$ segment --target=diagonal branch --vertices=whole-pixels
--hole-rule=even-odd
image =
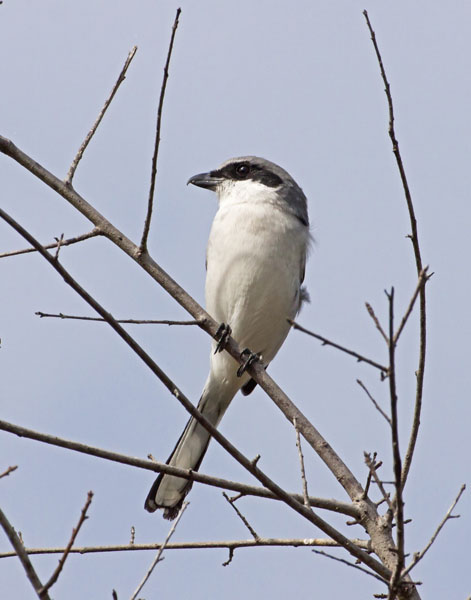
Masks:
[[[415,303],[420,292],[423,287],[431,276],[432,275],[428,276],[427,273],[428,267],[425,267],[420,273],[416,287],[405,313],[397,330],[394,336],[393,340],[396,345],[403,330],[413,310]]]
[[[46,590],[45,594],[41,594],[43,586],[31,562],[22,542],[14,529],[1,509],[0,510],[0,525],[5,532],[18,557],[21,562],[27,576],[38,596],[43,600],[51,600]]]
[[[80,147],[71,165],[65,180],[65,184],[71,186],[74,175],[80,161],[88,145],[101,122],[119,87],[124,80],[129,66],[137,50],[137,46],[134,46],[129,53],[124,65],[116,82],[110,94],[91,129]]]
[[[160,547],[151,565],[146,574],[132,595],[130,600],[135,600],[141,589],[142,589],[152,573],[156,565],[162,560],[161,556],[163,552],[167,546],[171,538],[174,533],[179,522],[189,503],[185,501],[179,511],[178,514],[171,527],[164,542]]]
[[[162,114],[164,100],[169,73],[169,66],[173,49],[174,42],[176,31],[178,27],[181,8],[177,8],[176,14],[172,30],[164,71],[157,113],[156,131],[154,149],[152,160],[151,175],[151,180],[149,192],[147,212],[142,237],[140,244],[140,253],[147,253],[147,240],[150,228],[153,206],[156,176],[157,174],[157,164],[160,141]]]
[[[374,573],[358,565],[344,559],[335,556],[326,552],[314,549],[312,552],[339,562],[353,568],[357,569],[366,574],[371,576],[384,583],[384,581]]]
[[[411,563],[401,574],[401,578],[408,574],[416,565],[423,557],[430,548],[435,541],[441,530],[447,521],[453,518],[456,518],[460,515],[453,515],[451,514],[453,510],[459,501],[466,488],[466,484],[463,484],[460,489],[458,494],[442,520],[435,531],[431,538],[425,547],[422,551],[415,554]]]
[[[215,487],[234,491],[244,495],[270,499],[280,501],[279,497],[266,488],[254,486],[207,475],[200,472],[177,468],[163,463],[133,457],[91,446],[70,440],[32,430],[4,421],[0,420],[0,429],[21,437],[60,447],[103,459],[158,473],[162,472]],[[359,511],[355,505],[332,499],[318,498],[310,496],[309,501],[312,506],[357,518],[361,517]],[[303,495],[292,493],[292,497],[303,503]]]
[[[36,247],[38,251],[74,290],[79,295],[97,312],[105,319],[114,330],[141,359],[185,408],[211,435],[232,456],[266,487],[302,516],[338,542],[351,554],[369,566],[383,578],[390,578],[390,573],[389,569],[365,552],[351,544],[350,540],[316,514],[308,507],[294,498],[259,469],[255,463],[247,458],[214,427],[177,387],[167,375],[144,350],[88,292],[77,283],[63,266],[49,254],[33,236],[9,215],[0,208],[0,217],[29,242],[32,246]],[[370,502],[370,509],[376,510],[373,506]],[[263,365],[258,366],[265,372]],[[362,489],[359,483],[358,487]]]
[[[73,530],[67,546],[66,546],[57,566],[49,579],[44,585],[40,593],[40,597],[44,598],[47,592],[56,582],[63,568],[71,549],[82,526],[87,517],[86,514],[93,498],[93,492],[89,491],[88,493],[86,502],[82,509],[77,525]]]
[[[16,465],[12,466],[9,466],[4,472],[0,474],[0,479],[9,475],[17,469],[19,467]]]
[[[305,328],[300,325],[293,320],[288,319],[289,323],[292,325],[295,330],[301,331],[321,341],[323,345],[331,346],[356,358],[358,362],[364,362],[380,370],[382,375],[385,377],[387,374],[387,367],[384,366],[356,352],[329,340],[328,339]]]
[[[134,260],[182,306],[200,323],[200,327],[215,339],[220,325],[176,282],[155,262],[149,254],[141,254],[138,247],[106,219],[100,213],[72,188],[64,183],[22,151],[9,140],[0,135],[0,151],[9,156],[58,193],[103,232],[108,239]],[[296,417],[299,431],[328,467],[353,501],[362,498],[363,490],[361,485],[350,470],[320,433],[267,373],[263,365],[258,360],[246,369],[249,374],[272,399],[291,424]],[[232,337],[228,337],[225,349],[238,363],[242,362],[240,348]],[[374,510],[370,504],[365,510]]]

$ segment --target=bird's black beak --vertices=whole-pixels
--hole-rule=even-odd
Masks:
[[[217,187],[222,181],[223,179],[214,172],[204,173],[198,174],[192,177],[188,180],[187,185],[192,184],[202,188],[208,189],[212,191],[215,191]]]

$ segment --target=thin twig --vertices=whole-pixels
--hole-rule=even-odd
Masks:
[[[57,246],[54,258],[56,261],[60,258],[59,257],[60,250],[63,244],[64,238],[64,233],[62,233],[59,238],[55,238],[56,242],[57,242]]]
[[[368,496],[373,470],[376,470],[377,466],[376,467],[376,462],[377,452],[373,452],[373,457],[371,458],[369,454],[364,451],[365,460],[365,462],[368,456],[368,458],[374,467],[374,469],[370,468],[369,468],[368,472],[367,479],[364,489],[364,495],[365,499]],[[353,522],[354,525],[357,522]]]
[[[202,323],[198,320],[189,320],[185,321],[171,320],[148,320],[126,319],[116,319],[116,323],[127,324],[162,324],[171,326],[172,325],[179,325],[184,326],[199,325]],[[54,318],[74,320],[79,320],[101,322],[107,322],[106,319],[99,317],[94,317],[71,315],[67,315],[62,313],[52,314],[39,311],[34,313],[41,318]]]
[[[92,231],[66,240],[61,240],[60,246],[62,247],[74,244],[103,234],[96,226]],[[24,249],[1,253],[0,258],[15,256],[28,253],[36,252],[38,250],[35,248],[28,248]],[[46,249],[58,248],[59,243],[57,240],[56,242],[42,246]]]
[[[397,560],[390,580],[389,597],[393,600],[400,582],[400,576],[404,566],[405,557],[404,552],[404,522],[402,490],[402,483],[401,479],[402,471],[401,457],[399,443],[399,433],[397,403],[398,403],[396,384],[395,357],[394,326],[394,288],[391,288],[390,293],[386,293],[389,303],[389,377],[390,399],[392,449],[393,459],[393,468],[395,484],[395,503],[394,501],[395,512],[397,555]]]
[[[332,539],[324,538],[258,538],[258,539],[212,541],[198,542],[182,542],[170,543],[166,545],[166,550],[195,550],[266,547],[342,547]],[[70,549],[70,553],[81,554],[145,551],[154,551],[160,549],[163,544],[153,543],[151,544],[135,544],[74,547]],[[63,554],[64,548],[25,548],[25,552],[29,555]],[[354,539],[350,540],[357,546],[365,550],[369,550],[371,545],[370,540]],[[0,559],[16,557],[16,552],[1,552]]]
[[[375,33],[372,27],[366,9],[364,14],[380,69],[381,75],[385,88],[389,113],[389,133],[405,196],[411,227],[411,233],[410,238],[412,243],[418,277],[423,269],[421,254],[420,250],[416,217],[411,195],[394,127],[394,110],[390,86],[376,39]],[[417,440],[420,423],[421,409],[422,405],[426,350],[426,297],[425,286],[421,286],[419,299],[420,313],[419,321],[420,325],[419,362],[416,377],[416,395],[413,421],[407,450],[404,459],[401,481],[403,488],[408,476]]]
[[[151,173],[151,180],[149,192],[147,212],[142,236],[140,244],[140,254],[147,252],[147,240],[150,228],[153,206],[155,186],[157,171],[157,164],[160,141],[162,114],[164,100],[169,73],[169,66],[173,48],[176,31],[178,27],[181,8],[177,8],[176,14],[172,30],[164,71],[157,113],[156,130],[154,149],[152,160]]]
[[[4,472],[0,474],[0,479],[7,476],[11,473],[15,471],[18,467],[17,465],[13,466],[9,466]]]
[[[145,584],[149,578],[153,571],[156,565],[162,560],[161,556],[168,543],[176,529],[177,526],[181,518],[189,503],[186,500],[182,505],[177,516],[170,529],[164,542],[158,551],[156,556],[151,564],[151,566],[131,597],[130,600],[135,600],[138,594]]]
[[[359,570],[362,572],[375,578],[383,583],[386,581],[374,573],[358,565],[344,559],[335,556],[330,554],[323,551],[313,549],[312,552],[342,563],[348,566]]]
[[[77,525],[72,531],[70,539],[56,568],[49,579],[44,585],[42,591],[41,589],[40,597],[44,597],[44,595],[56,582],[64,566],[66,560],[78,534],[83,524],[87,517],[86,514],[93,498],[93,492],[89,491],[87,495],[87,499],[82,509]]]
[[[296,437],[296,443],[300,464],[300,468],[302,484],[303,492],[304,505],[309,508],[310,507],[309,500],[306,475],[305,472],[304,457],[302,451],[300,436],[298,427],[296,419],[293,420],[293,425],[295,429]]]
[[[380,479],[377,473],[377,466],[369,453],[364,452],[364,456],[365,462],[368,467],[371,474],[383,497],[383,501],[387,503],[389,508],[392,514],[393,506],[389,496],[384,487],[384,482],[380,480]],[[379,506],[379,503],[376,505]]]
[[[365,392],[375,407],[377,411],[381,414],[388,423],[390,425],[391,425],[391,421],[390,417],[386,414],[373,397],[370,393],[369,391],[360,379],[356,380],[359,385]]]
[[[26,575],[36,592],[39,598],[43,600],[51,600],[47,592],[43,596],[41,593],[43,586],[30,560],[22,542],[14,529],[1,509],[0,510],[0,524],[14,549],[25,571]]]
[[[405,313],[397,330],[394,336],[394,342],[396,345],[409,317],[411,314],[418,296],[422,288],[426,283],[430,277],[427,274],[428,267],[425,267],[420,273],[416,287]]]
[[[372,319],[374,322],[376,327],[388,345],[389,342],[388,337],[384,331],[371,305],[367,302],[365,302],[365,306],[369,315]]]
[[[417,564],[421,560],[432,545],[435,541],[441,530],[447,521],[453,518],[457,518],[460,516],[451,514],[453,510],[459,501],[466,488],[466,484],[463,484],[460,489],[458,494],[442,520],[436,529],[434,533],[428,543],[423,550],[419,552],[414,554],[413,559],[410,565],[406,568],[405,568],[401,574],[401,578],[407,575]]]
[[[71,186],[74,175],[79,163],[83,156],[84,152],[96,131],[115,95],[119,87],[124,80],[129,66],[137,50],[137,46],[134,46],[129,53],[118,78],[110,94],[91,129],[82,143],[70,167],[67,175],[64,181],[66,185]]]
[[[222,492],[222,494],[227,501],[231,506],[247,528],[255,540],[258,541],[260,538],[254,529],[250,524],[246,518],[239,510],[234,501],[231,500],[228,495],[224,492]]]
[[[382,372],[384,376],[387,376],[387,367],[360,354],[356,352],[329,340],[328,339],[305,328],[300,325],[292,319],[288,319],[288,322],[292,325],[295,330],[301,331],[321,341],[323,345],[331,346],[339,350],[356,358],[358,362],[364,362],[378,369]]]

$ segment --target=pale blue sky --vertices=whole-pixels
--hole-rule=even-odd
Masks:
[[[130,237],[139,240],[146,207],[156,108],[167,47],[176,8],[182,5],[165,105],[154,220],[148,245],[156,260],[202,304],[205,244],[217,201],[211,193],[185,186],[189,176],[216,166],[230,156],[257,154],[279,163],[293,175],[307,194],[315,243],[305,276],[312,299],[299,318],[302,325],[385,362],[386,351],[363,306],[368,300],[384,322],[387,306],[383,290],[395,285],[399,315],[416,286],[405,203],[387,132],[386,99],[362,10],[367,7],[381,47],[396,106],[397,132],[416,208],[424,262],[435,274],[428,287],[429,341],[422,428],[406,494],[409,553],[423,548],[463,482],[469,481],[469,317],[470,127],[470,6],[464,2],[414,1],[247,1],[154,2],[30,0],[5,0],[0,7],[0,132],[58,176],[64,177],[75,153],[108,94],[132,45],[140,47],[127,77],[76,173],[75,188]],[[1,311],[0,396],[2,418],[31,428],[137,456],[166,459],[187,418],[180,406],[106,325],[37,319],[35,311],[91,314],[42,258],[30,255],[0,260]],[[127,543],[131,524],[136,527],[136,542],[163,540],[169,525],[158,514],[148,515],[142,505],[154,475],[0,433],[0,470],[17,463],[19,471],[0,482],[0,504],[29,546],[57,546],[66,543],[90,488],[95,494],[89,518],[79,536],[81,545]],[[230,567],[221,567],[228,554],[220,550],[169,552],[140,596],[165,600],[256,597],[366,598],[383,590],[376,581],[302,549],[238,550]],[[374,371],[293,331],[269,371],[363,481],[363,450],[376,451],[390,468],[388,429],[354,381],[360,377],[385,407],[388,389]],[[117,317],[187,318],[175,302],[105,240],[93,240],[61,251],[62,260],[71,273]],[[237,395],[220,428],[248,456],[262,455],[260,467],[291,490],[301,490],[294,434],[284,418],[260,389],[247,398]],[[92,227],[65,202],[7,158],[0,155],[0,197],[2,206],[45,243],[64,232],[68,238]],[[60,599],[109,598],[114,587],[120,599],[129,597],[151,562],[153,553],[71,557],[52,595]],[[471,505],[468,491],[457,510],[462,519],[450,522],[415,573],[425,599],[464,598],[471,593],[468,570]],[[192,400],[197,401],[207,373],[209,338],[196,328],[134,328],[130,330]],[[247,532],[217,490],[195,486],[174,540],[245,539]],[[261,536],[315,537],[323,534],[282,507],[246,498],[240,506]],[[415,383],[417,322],[415,314],[399,347],[399,396],[402,448],[406,443]],[[27,600],[36,597],[17,560],[0,560],[0,595]],[[309,490],[314,495],[347,499],[319,459],[306,448]],[[231,479],[252,480],[213,442],[201,470]],[[0,252],[25,246],[23,241],[5,225],[0,223]],[[44,580],[58,561],[54,556],[33,559]],[[331,520],[353,536],[363,536],[361,528],[346,528],[338,517]],[[2,532],[0,549],[10,549]]]

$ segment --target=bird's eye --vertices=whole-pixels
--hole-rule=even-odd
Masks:
[[[242,179],[246,178],[249,175],[250,171],[250,167],[248,164],[244,163],[243,164],[239,164],[235,169],[235,174],[237,178]]]

